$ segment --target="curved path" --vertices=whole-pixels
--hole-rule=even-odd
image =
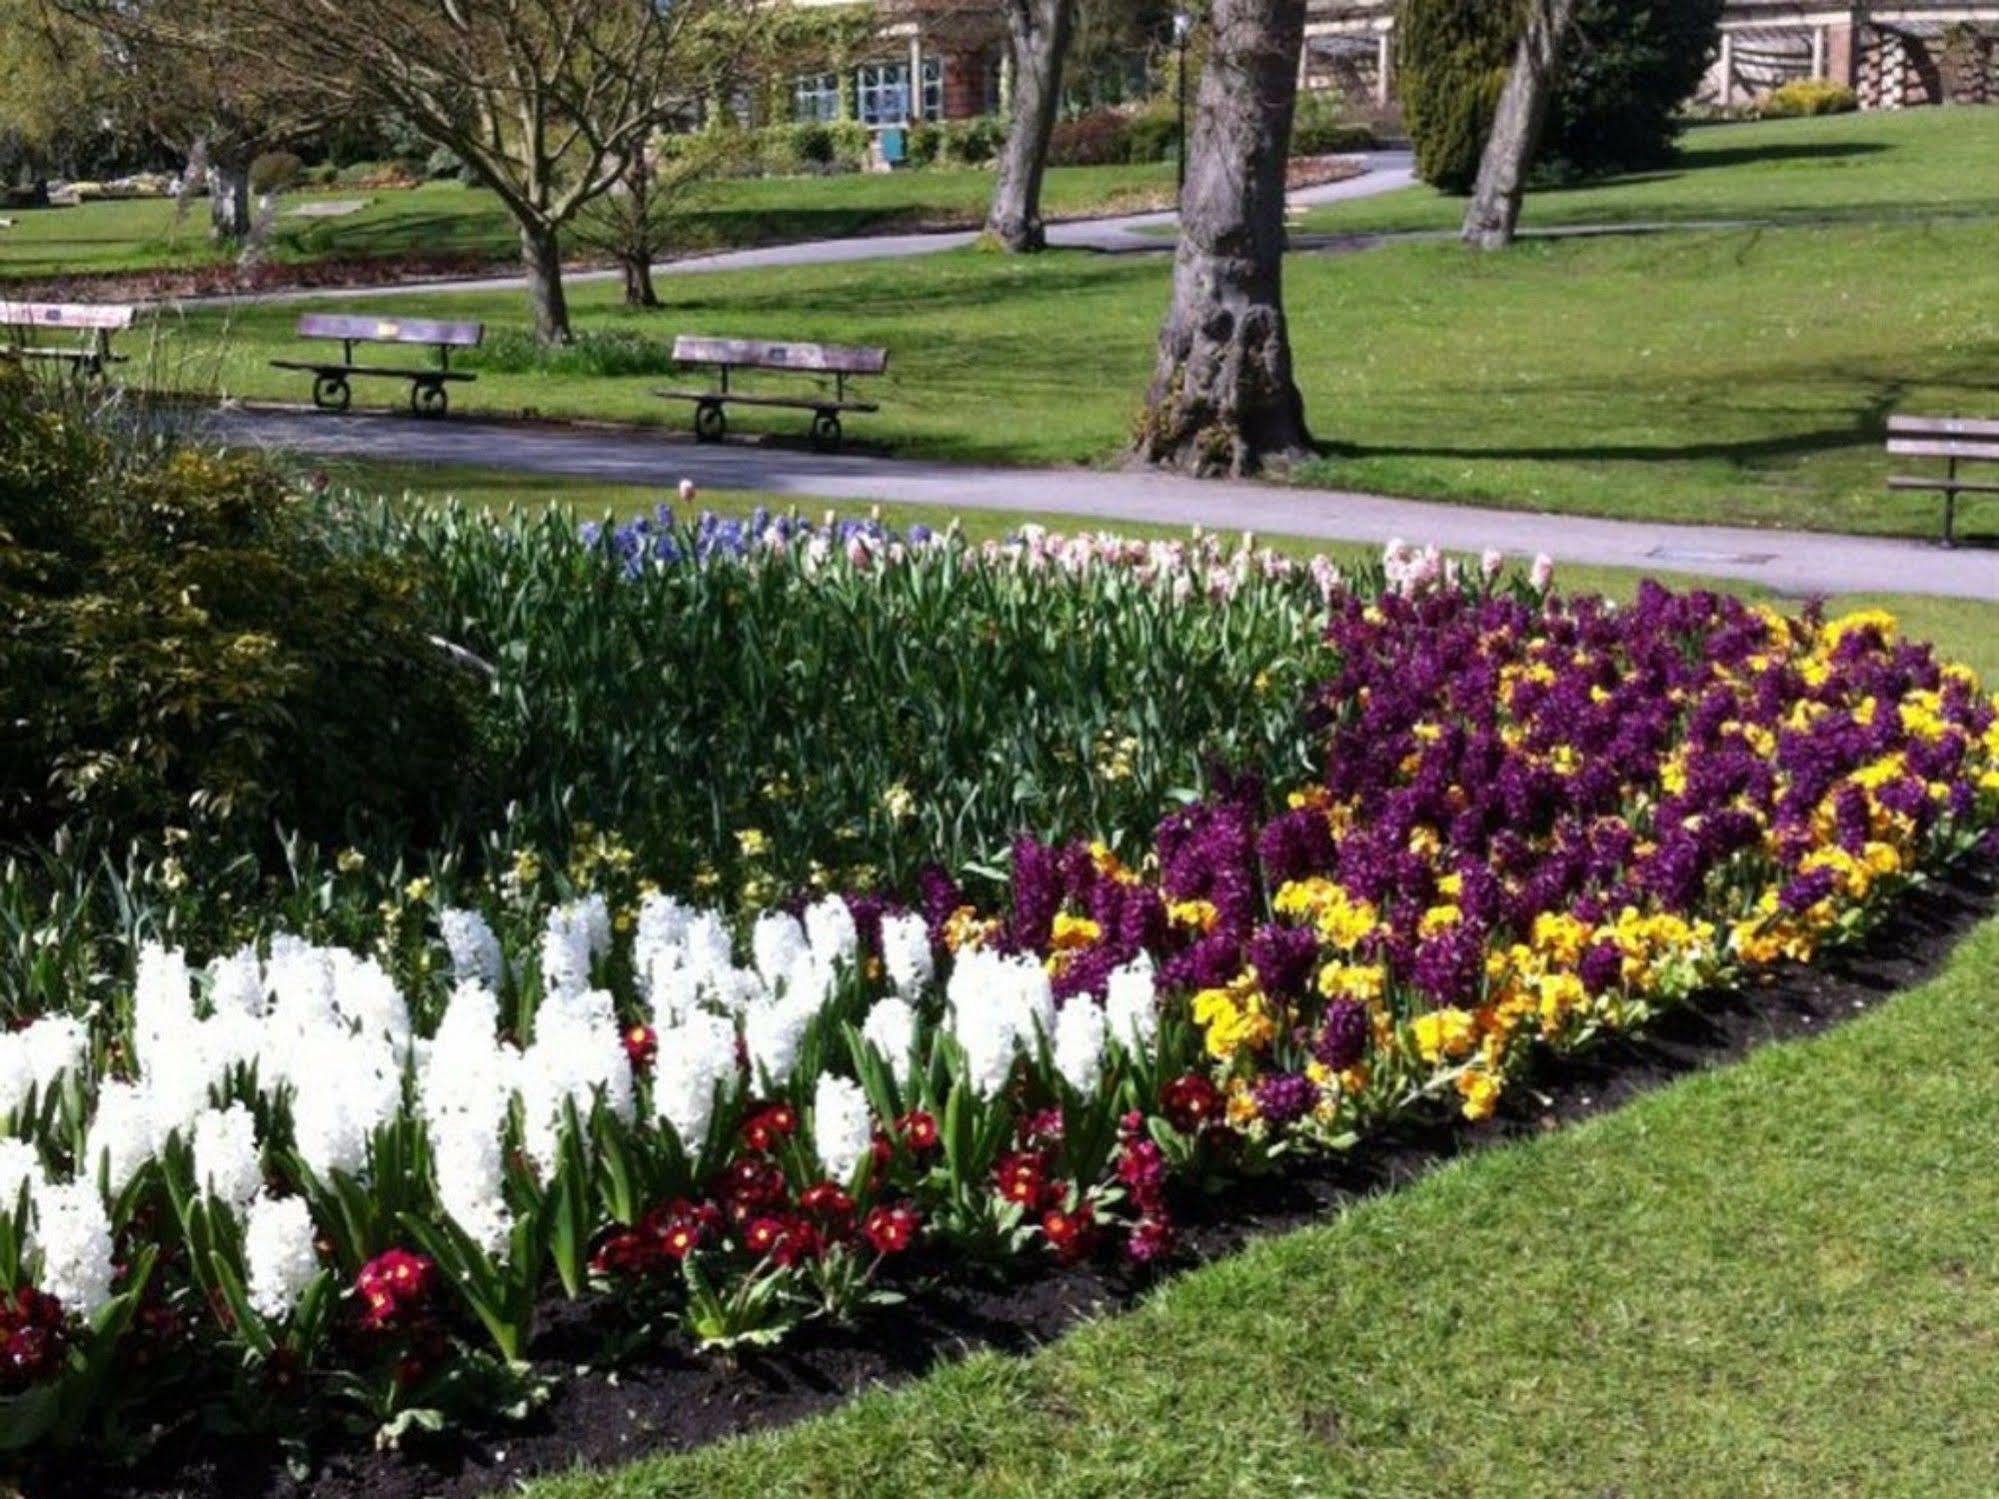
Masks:
[[[1870,592],[1916,593],[1999,601],[1999,552],[1967,548],[1953,551],[1911,540],[1538,514],[1243,481],[1201,481],[1143,472],[979,467],[850,453],[825,455],[770,443],[697,444],[685,436],[642,430],[466,421],[428,422],[391,415],[332,416],[300,410],[231,409],[212,416],[216,436],[232,442],[326,457],[463,465],[660,488],[663,500],[683,477],[709,489],[752,490],[809,500],[902,502],[945,508],[1054,513],[1107,520],[1243,530],[1381,545],[1394,536],[1468,553],[1494,546],[1517,556],[1545,552],[1559,561],[1743,579],[1792,595]]]
[[[979,238],[977,230],[956,230],[832,238],[717,253],[664,262],[654,267],[655,276],[668,276],[912,257],[967,248]],[[345,300],[390,296],[450,294],[525,289],[525,280],[516,274],[445,280],[420,280],[387,285],[302,288],[182,299],[181,306]],[[1168,251],[1173,242],[1152,232],[1177,223],[1177,213],[1170,210],[1133,215],[1054,222],[1047,227],[1051,246],[1111,253]],[[1360,176],[1291,192],[1289,202],[1306,208],[1394,191],[1414,183],[1413,158],[1407,150],[1362,153],[1367,170]],[[564,281],[570,286],[615,280],[621,274],[614,270],[566,271]]]

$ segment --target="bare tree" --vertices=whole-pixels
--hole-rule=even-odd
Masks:
[[[1527,19],[1499,101],[1461,233],[1464,243],[1485,250],[1507,248],[1515,236],[1526,183],[1554,94],[1563,41],[1575,12],[1575,0],[1528,0]]]
[[[434,143],[454,152],[471,175],[494,192],[517,225],[536,334],[543,343],[566,343],[572,335],[562,277],[562,239],[584,208],[627,176],[655,129],[693,100],[720,94],[732,48],[761,29],[768,7],[723,0],[343,0],[199,0],[226,23],[216,36],[158,27],[159,41],[178,49],[245,61],[293,88],[315,90],[340,110],[396,114]],[[69,0],[153,16],[193,0]]]
[[[1136,459],[1189,472],[1247,474],[1309,456],[1312,450],[1293,367],[1282,297],[1285,177],[1307,0],[1215,0],[1212,37],[1192,129],[1170,308],[1160,331],[1157,364],[1135,446]]]
[[[1013,61],[1012,114],[1007,140],[999,160],[997,179],[986,231],[1000,245],[1015,253],[1039,251],[1047,244],[1040,202],[1051,136],[1061,98],[1061,73],[1074,26],[1075,0],[1002,0]]]
[[[675,244],[675,221],[693,189],[717,173],[737,142],[722,132],[696,131],[656,138],[633,158],[624,178],[579,214],[574,236],[584,244],[609,255],[621,269],[625,304],[635,307],[657,307],[659,303],[652,276],[652,265],[665,258]]]

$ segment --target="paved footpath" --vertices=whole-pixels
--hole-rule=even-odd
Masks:
[[[978,239],[978,231],[962,230],[833,238],[725,252],[664,262],[653,268],[657,277],[912,257],[967,248]],[[451,294],[524,289],[524,279],[516,274],[462,279],[416,281],[384,286],[307,288],[184,299],[183,306],[371,299],[388,296]],[[1047,228],[1051,246],[1111,253],[1172,251],[1174,240],[1157,232],[1176,223],[1177,213],[1169,211],[1051,223]],[[1291,192],[1290,203],[1307,208],[1394,191],[1414,183],[1412,156],[1405,150],[1364,153],[1367,170],[1360,176]],[[616,280],[619,271],[566,271],[566,286]]]
[[[707,489],[754,490],[810,502],[901,502],[953,509],[1051,513],[1104,520],[1243,530],[1381,545],[1393,537],[1472,554],[1492,546],[1522,556],[1545,552],[1558,561],[1749,580],[1791,595],[1873,592],[1916,593],[1999,601],[1999,552],[1971,548],[1948,550],[1918,541],[1715,526],[1691,526],[1509,511],[1246,481],[1204,481],[1133,471],[995,468],[850,453],[825,455],[770,443],[697,444],[684,435],[634,430],[453,420],[433,423],[396,415],[330,415],[268,408],[230,410],[210,419],[223,440],[319,456],[460,465],[660,488],[663,500],[684,477]]]

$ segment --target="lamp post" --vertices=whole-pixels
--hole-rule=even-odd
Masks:
[[[1172,32],[1177,54],[1178,131],[1177,160],[1177,187],[1179,194],[1183,195],[1186,183],[1188,142],[1187,135],[1187,50],[1194,19],[1184,8],[1174,11],[1172,22]]]

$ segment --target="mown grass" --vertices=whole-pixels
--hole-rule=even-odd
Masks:
[[[1526,198],[1521,222],[1530,229],[1593,224],[1610,225],[1749,218],[1782,222],[1871,221],[1999,211],[1999,108],[1870,112],[1822,118],[1692,127],[1683,138],[1680,159],[1667,168],[1605,181],[1535,189]],[[1305,215],[1307,231],[1406,232],[1456,229],[1463,218],[1464,201],[1421,186],[1410,191],[1324,206]]]
[[[1471,256],[1452,244],[1410,242],[1350,256],[1295,256],[1286,275],[1301,385],[1327,456],[1303,476],[1315,484],[1535,510],[1895,534],[1935,534],[1939,501],[1886,493],[1885,419],[1894,410],[1999,415],[1999,224],[1956,222],[1682,233],[1635,239],[1527,243],[1502,256]],[[851,436],[887,451],[1003,464],[1100,461],[1120,451],[1148,378],[1168,270],[1157,259],[1053,253],[1027,261],[967,253],[885,262],[663,279],[661,310],[628,312],[604,286],[576,289],[579,326],[664,340],[685,332],[881,343],[893,351],[889,375],[871,385],[883,412],[851,422]],[[302,399],[302,380],[267,368],[269,358],[296,354],[293,306],[201,312],[165,329],[166,379],[260,397]],[[661,378],[488,373],[454,395],[459,409],[685,423],[685,408],[655,398]],[[424,310],[516,326],[523,316],[517,293],[424,298]],[[1999,537],[1999,501],[1985,496],[1963,505],[1963,532],[1974,539]],[[731,412],[736,428],[796,433],[796,413]],[[400,388],[361,386],[361,400],[400,401]]]
[[[1986,1018],[1999,972],[1999,921],[1986,921],[1936,979],[1822,1039],[1767,1048],[1570,1131],[1460,1160],[1414,1185],[1171,1282],[1130,1315],[1101,1321],[1024,1360],[982,1354],[790,1430],[529,1488],[540,1499],[636,1495],[1162,1494],[1465,1495],[1988,1495],[1999,1487],[1999,1414],[1988,1394],[1999,1371],[1999,1188],[1986,1149],[1999,1092],[1999,1035]]]
[[[934,168],[894,173],[726,180],[701,187],[676,226],[676,253],[923,227],[971,226],[981,222],[992,192],[993,174],[983,170]],[[336,188],[281,197],[267,249],[281,262],[402,256],[469,256],[509,262],[518,260],[518,233],[492,193],[446,181],[408,189]],[[207,237],[207,203],[195,200],[184,213],[168,200],[95,201],[72,209],[9,210],[14,226],[0,231],[0,280],[52,277],[85,272],[136,272],[205,266],[224,258]],[[1168,163],[1051,169],[1046,188],[1047,211],[1062,217],[1147,210],[1170,204],[1174,171]],[[366,201],[367,207],[347,217],[314,220],[291,216],[301,204],[338,199]]]

